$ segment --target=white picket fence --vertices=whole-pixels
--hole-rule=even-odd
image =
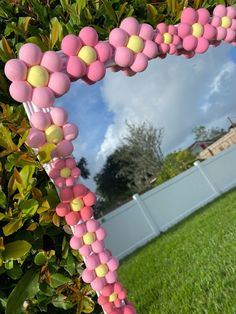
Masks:
[[[101,222],[108,232],[108,236],[106,240],[106,247],[111,250],[114,255],[120,259],[126,256],[152,239],[189,215],[198,209],[216,198],[228,190],[236,186],[236,144],[209,159],[202,162],[197,161],[192,168],[171,179],[163,184],[141,195],[137,194],[133,196],[133,200],[118,208],[100,219]]]

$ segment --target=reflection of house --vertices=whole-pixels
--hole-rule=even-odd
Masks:
[[[222,136],[216,140],[200,152],[197,158],[200,159],[207,159],[214,155],[215,155],[220,152],[236,143],[236,127],[231,127],[228,133]]]
[[[214,143],[216,139],[211,139],[213,140],[205,140],[205,141],[203,140],[195,141],[192,145],[188,147],[188,151],[189,149],[194,156],[195,156],[199,155],[202,151],[213,143]],[[218,136],[217,140],[219,138]]]

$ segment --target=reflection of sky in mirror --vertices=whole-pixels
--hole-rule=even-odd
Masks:
[[[80,131],[80,137],[74,142],[75,148],[75,156],[77,160],[83,156],[87,159],[92,176],[100,169],[106,158],[115,148],[119,144],[119,140],[126,131],[125,120],[135,123],[147,121],[157,127],[164,127],[165,131],[162,150],[166,153],[179,148],[185,148],[193,142],[193,136],[191,132],[194,127],[200,125],[226,127],[230,126],[226,118],[229,116],[236,121],[236,105],[235,101],[236,91],[235,85],[236,79],[236,48],[229,45],[223,45],[216,48],[211,48],[206,54],[197,56],[189,60],[180,57],[170,56],[163,60],[159,59],[153,60],[146,71],[131,78],[127,78],[121,73],[114,73],[108,70],[104,80],[92,86],[88,86],[80,82],[73,83],[70,92],[57,101],[57,105],[63,106],[69,113],[69,121],[78,124]],[[93,189],[95,189],[94,183],[90,180],[87,184]]]

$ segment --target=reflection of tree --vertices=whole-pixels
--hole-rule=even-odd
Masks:
[[[123,138],[120,146],[108,157],[106,162],[101,171],[94,178],[97,185],[97,192],[101,199],[101,204],[107,208],[116,207],[125,201],[135,193],[140,193],[148,189],[151,185],[150,181],[154,178],[161,168],[163,156],[161,149],[161,144],[163,136],[163,129],[155,129],[152,125],[144,123],[139,125],[127,124],[128,135]]]
[[[222,128],[216,127],[212,127],[207,129],[205,126],[197,126],[199,127],[195,127],[192,131],[194,134],[196,142],[197,141],[204,141],[213,139],[217,137],[223,136],[226,132],[226,130]]]
[[[87,160],[83,157],[82,156],[77,164],[77,167],[80,169],[81,173],[81,177],[85,179],[88,179],[90,175],[90,172],[87,166]]]

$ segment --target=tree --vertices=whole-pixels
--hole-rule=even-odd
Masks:
[[[83,157],[82,156],[77,164],[77,167],[80,169],[81,173],[81,177],[85,179],[88,179],[90,175],[90,172],[87,166],[87,160]]]
[[[195,162],[195,157],[191,154],[190,150],[186,149],[181,151],[173,152],[167,155],[164,160],[163,162],[163,166],[160,172],[161,173],[158,173],[156,181],[156,185],[159,185],[172,178],[184,171],[192,167],[194,160]]]
[[[128,124],[127,122],[128,135],[123,138],[119,147],[108,157],[104,166],[94,179],[97,185],[97,192],[104,202],[103,204],[109,208],[114,207],[119,205],[130,197],[135,193],[141,193],[151,186],[151,180],[161,168],[162,160],[161,144],[163,136],[163,129],[155,129],[152,125],[145,123],[138,125]]]
[[[197,141],[205,141],[213,139],[219,136],[223,136],[226,132],[226,130],[222,128],[216,127],[212,127],[207,129],[205,126],[198,126],[200,127],[195,127],[192,131],[194,134],[196,142]]]

